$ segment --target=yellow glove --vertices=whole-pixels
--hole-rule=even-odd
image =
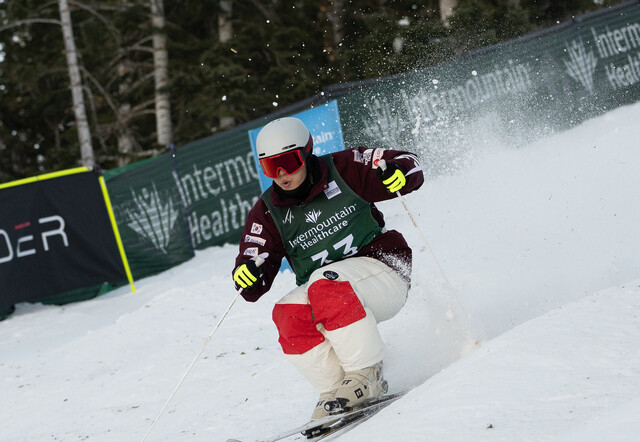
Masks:
[[[246,262],[240,265],[234,270],[233,277],[234,281],[243,289],[250,289],[256,286],[256,283],[261,276],[261,273],[259,269],[254,260],[247,260]]]
[[[378,177],[382,180],[382,182],[390,193],[395,193],[401,190],[406,184],[406,179],[405,175],[398,165],[392,163],[387,163],[385,168],[379,167],[376,172]]]

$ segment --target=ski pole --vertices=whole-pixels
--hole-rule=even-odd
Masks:
[[[428,243],[421,230],[417,224],[403,197],[399,191],[395,191],[396,195],[402,204],[411,221],[436,265],[442,277],[447,285],[453,296],[454,301],[462,308],[462,305],[458,297],[456,292],[443,269],[434,253]],[[404,175],[408,176],[415,172],[423,170],[423,167],[419,166],[412,169]],[[386,171],[386,161],[381,159],[378,164],[382,171]]]
[[[443,274],[448,283],[447,278],[439,264],[436,258],[424,236],[421,230],[417,224],[403,197],[399,191],[395,191],[396,195],[401,202],[410,219],[432,257],[436,262],[440,270]],[[385,160],[380,160],[378,164],[384,173],[387,168]],[[422,167],[416,167],[404,175],[408,176],[417,171],[422,170]]]
[[[218,329],[237,300],[243,288],[239,288],[230,304],[224,312],[218,322],[206,338],[201,348],[191,363],[173,391],[153,421],[151,425],[142,439],[141,442],[145,441],[159,419],[181,386],[203,352],[205,348],[211,340],[213,336]],[[260,267],[263,263],[268,254],[264,253],[254,258],[257,267]]]

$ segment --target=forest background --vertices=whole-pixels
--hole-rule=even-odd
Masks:
[[[107,0],[103,1],[49,0],[0,0],[0,183],[80,165],[97,165],[105,170],[134,162],[260,117],[321,92],[326,86],[387,76],[435,65],[455,58],[473,50],[506,41],[572,18],[581,13],[623,2],[619,0],[294,0]]]

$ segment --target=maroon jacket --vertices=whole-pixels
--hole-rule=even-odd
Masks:
[[[382,228],[385,224],[382,214],[373,203],[394,198],[395,194],[389,193],[376,174],[378,159],[384,159],[388,164],[396,163],[405,173],[420,165],[416,155],[407,152],[360,147],[355,149],[341,151],[331,154],[337,171],[349,187],[362,198],[371,203],[371,211],[374,218]],[[287,257],[280,234],[264,201],[260,197],[249,213],[240,242],[238,255],[235,261],[235,268],[256,254],[267,252],[269,256],[261,267],[262,273],[262,285],[241,291],[246,301],[255,302],[269,290],[279,270],[282,258]],[[377,236],[354,256],[365,256],[378,259],[397,271],[409,281],[411,270],[412,252],[402,235],[394,230],[387,231]],[[316,161],[320,170],[319,179],[313,183],[310,191],[304,199],[284,198],[271,186],[268,190],[271,194],[272,201],[275,206],[288,206],[308,202],[327,188],[328,167],[323,161]],[[419,172],[407,176],[407,183],[400,193],[405,194],[417,189],[424,183],[423,174]]]

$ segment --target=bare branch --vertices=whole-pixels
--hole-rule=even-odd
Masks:
[[[123,4],[124,5],[117,5],[95,4],[95,2],[91,8],[88,4],[78,2],[74,0],[69,0],[69,4],[84,9],[90,9],[94,11],[98,10],[111,11],[125,11],[128,6]]]
[[[105,100],[116,116],[118,118],[117,108],[110,95],[95,78],[89,71],[82,67],[81,69],[86,78],[88,78],[94,86],[98,89]]]
[[[34,18],[30,19],[19,20],[12,22],[0,27],[0,32],[17,27],[30,24],[37,23],[53,24],[61,26],[61,20],[50,19],[38,18]]]
[[[141,77],[136,81],[130,84],[126,85],[127,87],[122,92],[121,90],[121,95],[125,95],[148,83],[153,77],[153,72],[150,72]]]
[[[78,2],[71,0],[69,0],[69,4],[89,12],[101,21],[104,25],[110,32],[116,41],[117,45],[120,46],[121,42],[120,34],[118,30],[113,26],[114,25],[95,9],[83,3]],[[119,8],[116,10],[120,10],[123,8]]]
[[[155,100],[154,98],[142,102],[131,108],[132,109],[128,112],[126,120],[130,119],[130,118],[146,114],[154,114],[156,110],[152,109],[146,109],[146,108],[155,104]]]
[[[125,50],[129,52],[138,51],[152,53],[154,51],[152,47],[144,46],[140,44],[140,41],[139,43],[126,47]],[[148,38],[144,40],[150,40],[150,38]]]

